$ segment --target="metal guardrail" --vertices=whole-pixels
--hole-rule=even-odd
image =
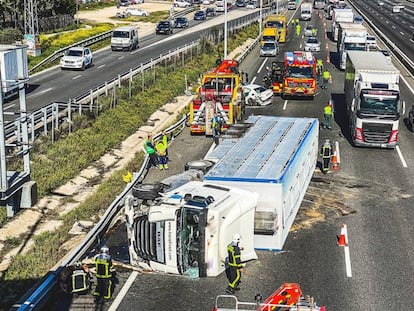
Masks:
[[[29,74],[30,73],[44,65],[51,62],[55,61],[57,58],[62,57],[67,50],[73,47],[80,46],[89,46],[97,42],[99,42],[111,37],[112,33],[112,30],[109,30],[109,31],[99,34],[81,41],[75,43],[69,46],[60,49],[56,51],[52,54],[34,66],[29,70]]]
[[[375,26],[375,24],[364,15],[359,9],[359,8],[354,5],[352,1],[350,1],[350,3],[354,9],[360,15],[364,18],[365,22],[369,24],[370,28],[372,28],[377,36],[381,38],[384,43],[387,47],[398,59],[407,69],[413,76],[414,74],[414,61],[411,59],[406,55],[382,32],[381,32],[379,28]]]

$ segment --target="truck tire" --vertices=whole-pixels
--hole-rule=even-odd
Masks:
[[[159,193],[161,190],[161,186],[158,184],[138,184],[140,185],[136,185],[132,188],[132,192],[133,196],[139,199],[144,200],[154,200],[161,195]]]
[[[190,169],[200,170],[204,172],[202,173],[205,173],[212,167],[213,163],[207,160],[194,160],[196,161],[191,161],[186,163],[184,168],[186,171]]]

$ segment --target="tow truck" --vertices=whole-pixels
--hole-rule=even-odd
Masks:
[[[298,311],[327,311],[324,306],[319,307],[314,301],[314,298],[309,296],[310,295],[303,296],[302,291],[299,284],[295,283],[283,283],[278,289],[263,302],[261,294],[256,294],[254,298],[256,302],[240,302],[234,295],[221,295],[217,296],[215,306],[212,311],[231,311],[235,310],[242,311],[254,310],[265,311],[276,310],[283,311],[281,310]]]
[[[189,121],[191,134],[204,134],[207,136],[212,135],[212,130],[210,122],[215,112],[223,122],[223,128],[227,128],[231,124],[237,123],[243,119],[245,106],[243,98],[242,83],[242,78],[239,69],[239,65],[237,61],[233,60],[224,60],[219,63],[217,67],[203,75],[200,86],[197,90],[196,94],[190,105],[190,112]]]

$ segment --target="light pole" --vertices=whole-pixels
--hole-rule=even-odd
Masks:
[[[263,19],[262,12],[263,4],[263,0],[260,0],[260,6],[259,21],[259,35],[261,35],[262,31],[262,23]]]
[[[224,3],[224,59],[227,59],[227,0],[225,0]]]

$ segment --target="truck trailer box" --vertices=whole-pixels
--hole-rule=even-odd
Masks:
[[[318,143],[319,123],[317,119],[311,118],[301,118],[262,116],[250,116],[246,122],[252,124],[241,138],[231,138],[222,140],[218,146],[207,154],[205,158],[216,163],[204,177],[204,182],[248,190],[258,194],[258,202],[254,218],[254,245],[256,249],[269,250],[281,250],[300,206],[316,166],[318,154]]]
[[[20,83],[29,78],[28,68],[27,61],[27,45],[0,45],[0,72],[2,84],[2,91],[6,98],[10,94],[18,91],[19,83]]]
[[[332,14],[332,26],[331,35],[333,40],[336,41],[338,40],[339,23],[344,22],[352,23],[354,19],[354,14],[351,8],[344,8],[340,9],[338,8],[334,8]]]

